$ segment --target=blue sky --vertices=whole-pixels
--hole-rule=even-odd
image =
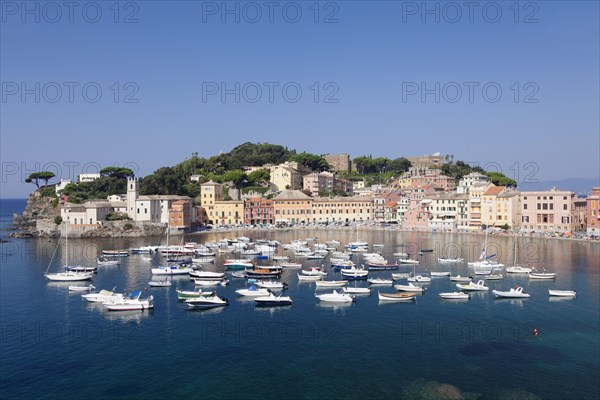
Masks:
[[[315,153],[349,152],[353,158],[362,154],[391,157],[441,153],[496,169],[520,181],[528,176],[535,179],[594,178],[599,175],[600,128],[599,123],[599,2],[520,2],[517,13],[513,2],[480,2],[471,15],[463,3],[427,2],[428,14],[420,2],[320,2],[274,2],[272,17],[264,3],[229,2],[227,7],[235,13],[222,15],[222,2],[171,2],[153,1],[121,2],[117,10],[111,2],[80,2],[70,16],[67,7],[58,11],[44,3],[28,2],[28,14],[20,2],[2,2],[0,66],[2,93],[0,106],[2,177],[1,197],[24,197],[33,188],[21,180],[38,167],[59,171],[64,179],[85,169],[93,173],[96,165],[130,165],[141,177],[161,166],[172,165],[197,152],[202,156],[213,155],[247,141],[276,143]],[[222,98],[222,87],[232,91]],[[422,89],[431,91],[422,98]]]

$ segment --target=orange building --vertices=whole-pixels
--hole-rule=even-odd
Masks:
[[[591,195],[587,197],[587,234],[591,236],[600,236],[600,187],[593,187]]]
[[[192,204],[191,200],[178,200],[173,203],[169,211],[169,223],[171,228],[184,229],[190,227],[192,222]]]
[[[284,190],[273,199],[274,218],[276,223],[280,222],[289,223],[305,223],[309,222],[312,215],[312,208],[313,198],[297,190]]]

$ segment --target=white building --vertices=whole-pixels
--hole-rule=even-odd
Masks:
[[[55,186],[55,191],[58,196],[59,192],[59,191],[63,190],[68,184],[72,183],[72,180],[68,179],[69,180],[60,180]]]
[[[471,187],[477,184],[486,184],[490,182],[487,176],[483,174],[475,172],[470,173],[470,174],[463,176],[459,183],[458,187],[456,189],[457,193],[469,193]]]
[[[78,177],[78,182],[82,183],[83,182],[91,182],[101,177],[100,173],[86,173],[84,174],[79,174]]]
[[[469,196],[465,193],[441,193],[431,197],[431,203],[429,204],[430,218],[428,222],[428,228],[435,229],[454,229],[458,227],[464,227],[468,226],[469,205]]]
[[[97,225],[105,221],[108,215],[113,212],[120,212],[125,213],[126,207],[126,202],[112,202],[101,200],[93,200],[80,204],[67,203],[61,207],[61,216],[64,221],[70,224],[77,225]]]
[[[139,195],[139,178],[129,177],[127,185],[127,200],[126,198],[127,208],[126,213],[133,221],[141,221],[157,223],[169,223],[169,211],[173,203],[180,200],[191,200],[188,196],[168,195]]]

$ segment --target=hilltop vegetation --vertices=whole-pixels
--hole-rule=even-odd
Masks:
[[[323,156],[304,152],[300,153],[280,145],[264,143],[253,143],[247,142],[235,147],[229,152],[207,158],[199,157],[194,152],[193,156],[171,167],[162,167],[140,180],[140,194],[145,195],[165,194],[170,195],[182,195],[197,199],[200,193],[200,184],[210,180],[220,183],[232,182],[234,186],[241,189],[259,191],[268,186],[270,175],[269,169],[259,169],[247,174],[242,168],[248,166],[261,166],[267,164],[280,164],[287,161],[296,161],[315,171],[325,171],[331,168]],[[100,171],[101,177],[93,181],[68,184],[61,193],[69,196],[69,202],[80,203],[93,199],[104,199],[111,195],[126,193],[126,179],[134,174],[130,169],[115,167],[106,167]],[[357,170],[341,175],[351,180],[365,180],[367,184],[383,184],[409,170],[411,164],[409,160],[403,157],[392,159],[382,157],[360,156],[352,160]],[[462,161],[454,161],[447,157],[446,162],[440,168],[442,174],[454,177],[457,181],[467,174],[473,172],[479,172],[487,175],[493,184],[500,185],[516,186],[516,182],[500,173],[494,172],[487,173],[479,167],[473,167]],[[31,175],[27,180],[39,187],[40,181],[45,181],[46,185],[53,174],[42,171]],[[192,175],[198,176],[198,182],[189,180]]]

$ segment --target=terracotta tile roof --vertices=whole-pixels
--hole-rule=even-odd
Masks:
[[[505,188],[505,186],[493,186],[489,188],[483,195],[497,195],[501,193]]]

